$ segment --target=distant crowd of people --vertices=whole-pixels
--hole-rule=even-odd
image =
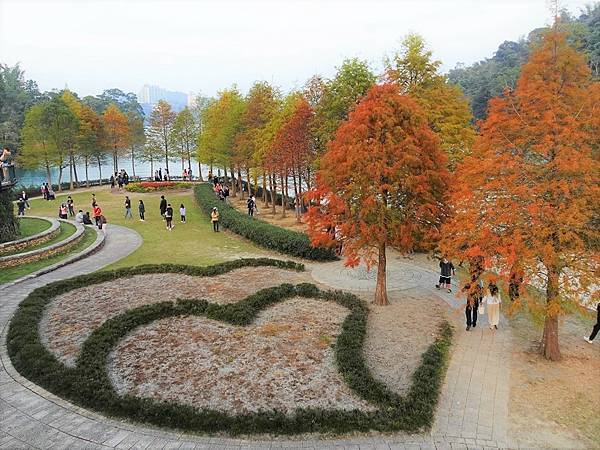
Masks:
[[[129,176],[125,170],[121,169],[120,171],[111,174],[110,181],[111,189],[113,189],[117,186],[119,191],[123,191],[123,187],[129,184]]]

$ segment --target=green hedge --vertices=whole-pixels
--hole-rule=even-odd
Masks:
[[[321,247],[313,247],[307,235],[299,232],[282,228],[239,212],[238,210],[217,198],[210,184],[203,183],[195,187],[196,198],[201,208],[209,217],[213,207],[218,207],[220,215],[220,224],[235,233],[250,240],[263,247],[297,257],[320,261],[338,260],[333,249]]]
[[[75,403],[111,416],[126,418],[161,426],[196,432],[227,432],[234,435],[264,433],[291,434],[311,432],[327,432],[340,433],[371,430],[416,432],[431,427],[443,377],[453,329],[446,322],[442,325],[439,336],[423,355],[421,364],[412,376],[412,384],[408,394],[403,397],[389,390],[386,385],[374,379],[365,362],[362,351],[365,338],[368,311],[363,301],[351,294],[335,291],[322,291],[312,284],[282,285],[261,290],[234,304],[218,305],[202,299],[187,299],[142,306],[128,311],[105,322],[91,334],[84,344],[75,368],[68,368],[58,361],[41,343],[38,328],[45,307],[56,296],[80,287],[141,273],[174,272],[205,276],[220,274],[245,265],[256,266],[270,265],[302,271],[303,267],[294,263],[263,259],[256,260],[248,259],[204,268],[172,265],[142,266],[86,275],[53,283],[35,290],[23,301],[11,322],[8,334],[8,351],[14,366],[21,374],[50,391]],[[198,315],[240,326],[251,324],[262,309],[293,296],[299,296],[335,302],[350,310],[335,345],[335,356],[338,369],[344,380],[360,397],[379,407],[375,411],[299,408],[292,414],[276,411],[235,414],[128,395],[118,396],[111,383],[107,371],[107,356],[121,339],[138,327],[164,318],[185,315]]]

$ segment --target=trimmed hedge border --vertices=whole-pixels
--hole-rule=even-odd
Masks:
[[[307,235],[302,233],[273,225],[259,219],[253,218],[241,213],[227,203],[216,198],[210,184],[205,183],[196,186],[194,190],[197,201],[204,213],[209,217],[213,207],[218,207],[220,214],[220,224],[235,233],[263,247],[293,256],[319,261],[332,261],[338,259],[333,249],[322,247],[313,247]]]
[[[340,433],[372,430],[417,432],[431,426],[443,379],[453,330],[447,321],[442,324],[438,337],[422,356],[422,362],[413,374],[411,388],[405,397],[393,392],[383,383],[375,379],[367,367],[362,352],[366,331],[368,310],[364,302],[354,295],[340,291],[322,291],[312,284],[286,284],[261,290],[234,304],[218,305],[203,299],[183,299],[138,307],[106,321],[90,335],[84,344],[75,368],[68,368],[58,361],[41,343],[38,328],[45,306],[56,296],[80,287],[137,274],[171,272],[200,276],[212,276],[247,266],[272,266],[303,271],[301,264],[264,258],[239,260],[215,266],[201,267],[174,265],[147,265],[85,275],[53,283],[35,290],[22,303],[11,321],[8,336],[8,351],[14,367],[24,376],[48,390],[77,404],[109,415],[181,430],[206,433],[225,432],[235,435],[264,433],[291,434],[314,432]],[[335,344],[335,356],[338,369],[346,383],[361,397],[379,408],[375,411],[299,408],[292,414],[272,410],[241,414],[234,414],[208,409],[200,409],[174,402],[160,401],[128,395],[119,396],[110,382],[107,370],[107,356],[121,339],[136,328],[164,318],[185,315],[197,315],[239,326],[249,325],[262,309],[294,296],[299,296],[336,302],[350,310]]]

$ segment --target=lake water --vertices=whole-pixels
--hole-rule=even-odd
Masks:
[[[17,167],[16,172],[17,182],[19,186],[29,187],[32,186],[39,186],[46,181],[46,174],[45,170],[30,170]],[[150,162],[136,161],[135,166],[135,175],[144,178],[148,178],[152,176]],[[182,176],[181,161],[169,161],[169,169],[172,176]],[[131,160],[126,158],[121,158],[119,161],[119,169],[125,169],[131,178],[133,175]],[[88,176],[90,180],[98,180],[100,173],[97,165],[90,165],[88,168]],[[113,169],[112,161],[102,165],[102,177],[108,179]],[[85,168],[82,163],[76,167],[78,178],[80,182],[85,181]],[[51,169],[52,183],[57,184],[59,171],[57,168]],[[192,159],[192,172],[194,176],[198,176],[198,162]],[[69,182],[69,168],[63,169],[62,182]],[[154,164],[154,170],[162,168],[164,173],[165,164],[162,160]],[[209,167],[202,165],[202,174],[205,179],[208,175]]]

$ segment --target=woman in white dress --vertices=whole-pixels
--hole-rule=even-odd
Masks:
[[[483,300],[487,307],[488,320],[490,329],[498,329],[500,310],[501,299],[498,291],[498,287],[494,284],[489,284],[489,293],[485,296]]]

